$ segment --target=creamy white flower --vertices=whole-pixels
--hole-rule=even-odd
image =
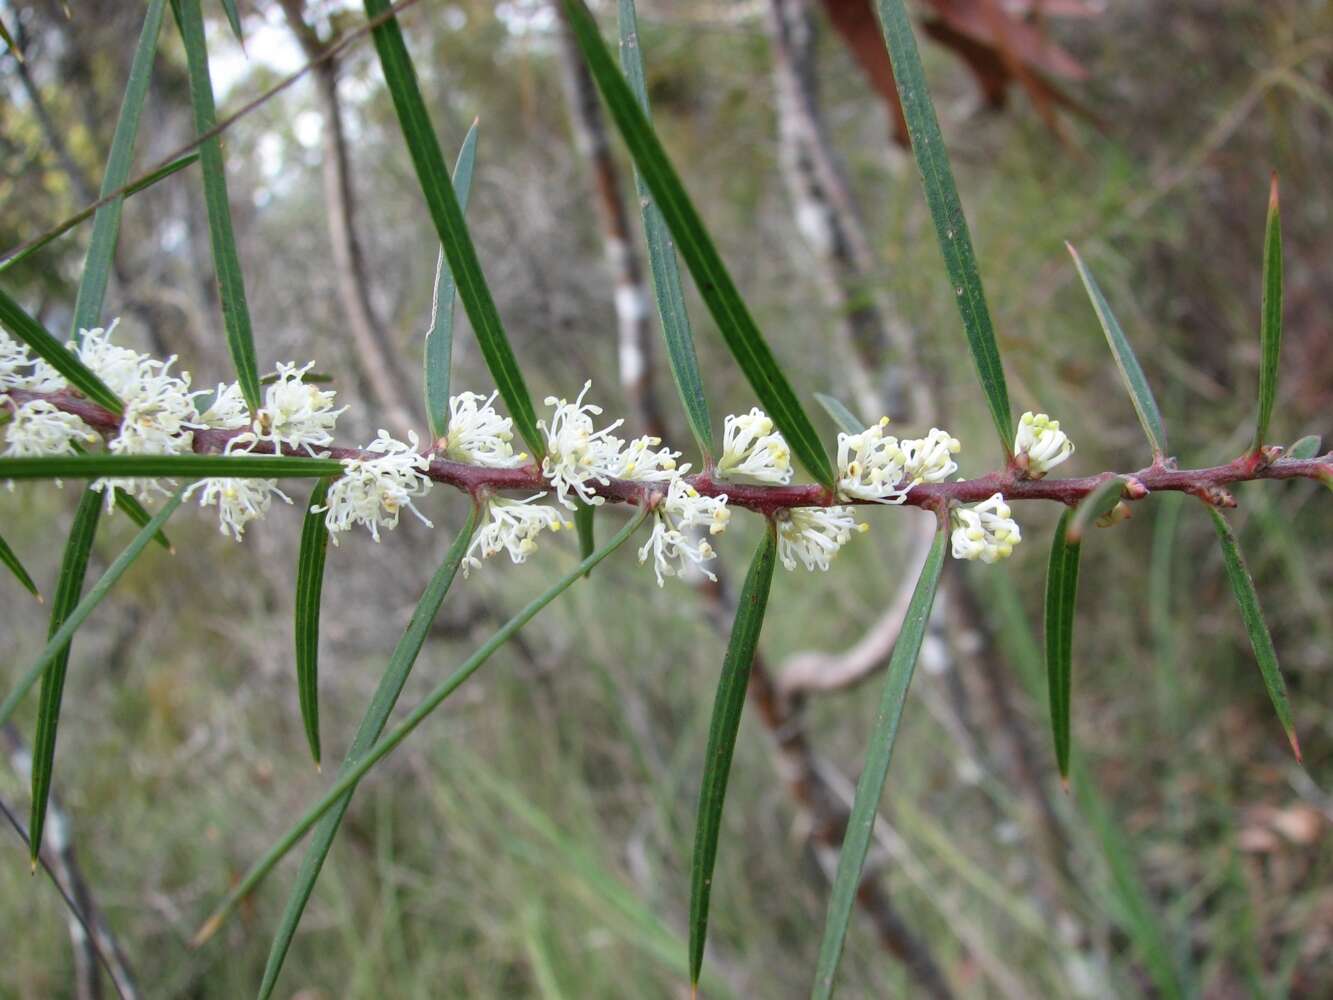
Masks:
[[[837,459],[839,472],[838,491],[843,499],[860,499],[889,504],[900,504],[904,502],[911,485],[910,481],[904,482],[907,458],[896,437],[883,433],[890,420],[884,416],[879,422],[854,435],[839,433]]]
[[[1014,444],[1015,460],[1031,478],[1040,478],[1053,468],[1066,460],[1075,450],[1072,441],[1061,431],[1059,422],[1042,413],[1035,414],[1029,411],[1021,416]]]
[[[933,427],[926,438],[918,439],[905,439],[899,444],[904,455],[904,473],[911,485],[941,482],[958,470],[958,465],[951,457],[961,450],[961,443],[946,431]]]
[[[513,563],[522,564],[538,548],[534,540],[543,530],[558,531],[568,525],[555,508],[532,503],[548,494],[540,493],[522,500],[493,497],[487,503],[488,523],[474,535],[463,563],[464,576],[468,576],[470,568],[480,567],[482,561],[502,551],[507,551]]]
[[[313,361],[298,369],[293,363],[278,363],[277,378],[266,387],[265,404],[256,415],[249,431],[240,437],[247,443],[268,442],[276,449],[284,447],[303,450],[313,457],[320,457],[314,449],[327,447],[333,443],[333,432],[337,418],[348,408],[333,409],[336,392],[303,382],[305,374],[315,365]]]
[[[953,557],[963,559],[974,560],[979,559],[988,564],[1012,555],[1013,547],[1021,541],[1021,531],[1001,493],[997,492],[985,501],[971,508],[955,508],[951,515],[954,528],[951,538]]]
[[[12,338],[6,331],[0,328],[0,395],[7,389],[24,386],[27,377],[20,371],[31,366],[31,358],[25,346]]]
[[[409,432],[409,444],[397,441],[381,428],[376,440],[367,447],[366,451],[378,453],[378,458],[343,459],[344,473],[330,486],[325,503],[319,510],[326,511],[325,522],[334,543],[338,544],[338,534],[357,524],[366,525],[375,540],[379,542],[379,526],[396,527],[401,509],[406,505],[427,527],[432,525],[412,504],[412,498],[424,495],[433,484],[422,473],[429,468],[429,460],[417,451],[419,441],[415,432]]]
[[[107,327],[81,330],[79,340],[68,345],[85,365],[91,370],[123,401],[136,392],[141,382],[156,371],[160,372],[171,364],[156,361],[150,356],[113,343],[112,339],[119,322],[117,318]]]
[[[113,454],[136,455],[186,454],[192,450],[193,429],[201,426],[192,398],[200,393],[191,391],[189,372],[176,376],[169,371],[176,360],[175,355],[163,362],[112,343],[110,338],[115,326],[115,322],[109,328],[84,331],[82,344],[77,348],[81,357],[125,403],[119,431],[110,441],[108,447]],[[105,493],[108,512],[114,505],[116,489],[136,494],[146,500],[155,494],[171,495],[170,483],[148,478],[113,478],[96,480],[91,487]]]
[[[615,476],[624,442],[610,433],[624,423],[621,419],[600,430],[595,429],[592,417],[602,413],[601,407],[583,402],[591,384],[588,380],[573,404],[553,396],[545,398],[545,405],[556,407],[550,423],[539,421],[538,426],[545,432],[547,440],[547,456],[543,459],[542,472],[555,489],[560,503],[570,509],[576,509],[577,505],[569,496],[571,492],[588,505],[598,505],[604,502],[589,489],[588,482],[595,481],[604,485]]]
[[[209,478],[195,483],[186,490],[183,498],[188,499],[199,491],[199,507],[216,505],[218,509],[220,533],[231,535],[237,542],[241,541],[246,525],[268,514],[274,495],[291,505],[292,500],[278,488],[276,479]]]
[[[450,418],[444,444],[444,454],[451,459],[480,466],[498,468],[516,468],[529,459],[526,453],[515,454],[510,443],[513,439],[512,420],[497,413],[492,405],[498,393],[493,392],[488,399],[470,391],[449,398]]]
[[[7,446],[3,454],[8,457],[34,457],[75,454],[75,443],[89,445],[97,443],[101,438],[77,416],[62,411],[46,400],[31,400],[17,407],[10,422],[4,427]]]
[[[199,422],[208,427],[217,429],[234,430],[246,427],[250,422],[250,411],[238,382],[227,384],[219,383],[209,407],[199,416]]]
[[[666,576],[684,576],[693,566],[713,581],[717,578],[702,564],[716,557],[716,553],[706,539],[698,537],[706,527],[709,535],[719,534],[726,529],[730,518],[726,495],[704,496],[678,476],[670,482],[667,495],[654,510],[655,520],[652,535],[638,553],[639,562],[643,564],[652,554],[657,582],[662,587]]]
[[[723,453],[717,464],[717,473],[722,476],[742,476],[759,482],[779,484],[789,483],[792,477],[790,451],[784,439],[764,412],[753,407],[748,414],[726,416],[724,423]]]
[[[688,464],[678,467],[676,461],[680,454],[664,447],[659,447],[662,443],[659,437],[644,436],[629,441],[608,464],[608,469],[613,478],[629,479],[644,482],[672,482],[690,469]]]
[[[778,557],[786,569],[795,570],[798,559],[809,570],[828,570],[832,559],[850,539],[853,531],[861,533],[868,531],[868,525],[856,523],[851,506],[834,506],[823,508],[793,508],[777,514],[778,544]]]

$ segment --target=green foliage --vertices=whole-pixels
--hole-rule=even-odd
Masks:
[[[359,763],[379,739],[416,661],[429,629],[434,621],[465,557],[470,540],[478,525],[479,511],[474,507],[423,594],[403,635],[399,640],[355,734],[339,772],[345,774]],[[320,821],[308,847],[270,949],[259,994],[262,999],[271,995],[300,920],[352,797],[354,784]]]
[[[0,536],[0,563],[4,564],[21,584],[35,597],[40,601],[42,600],[40,593],[35,583],[16,554],[2,536]]]
[[[215,135],[200,141],[199,150],[211,248],[228,347],[242,393],[252,412],[262,407],[258,368],[244,281],[234,233],[220,138]],[[200,5],[200,0],[171,0],[186,52],[196,135],[207,135],[216,126],[216,114]]]
[[[1154,458],[1159,460],[1167,454],[1166,434],[1160,413],[1150,387],[1134,352],[1111,308],[1091,272],[1073,246],[1066,243],[1106,337],[1108,344],[1144,431],[1153,450]]]
[[[136,140],[157,48],[166,0],[151,0],[135,52],[100,191],[104,199],[125,185],[128,179]],[[109,275],[113,262],[125,195],[115,197],[96,211],[92,233],[78,289],[71,326],[71,339],[79,339],[81,330],[101,327],[100,317]]]
[[[1279,667],[1276,652],[1258,598],[1253,580],[1241,554],[1235,535],[1225,518],[1216,508],[1209,505],[1208,509],[1217,534],[1229,582],[1235,595],[1260,671],[1264,685],[1297,761],[1301,761],[1301,752],[1292,717],[1285,682]]]
[[[652,195],[667,224],[703,298],[736,361],[770,417],[786,439],[794,455],[817,482],[832,488],[834,476],[826,451],[787,378],[749,312],[698,213],[682,185],[646,115],[608,51],[595,22],[582,0],[564,0],[577,43],[610,113],[635,162],[640,178]],[[681,358],[672,368],[688,378],[688,360]],[[687,398],[697,393],[695,386],[685,385],[680,392]]]
[[[0,458],[0,479],[19,479],[168,477],[199,478],[270,478],[274,477],[317,478],[340,474],[343,470],[339,460],[240,453],[231,455],[195,454],[158,455],[101,454],[65,457]]]
[[[1045,596],[1044,634],[1045,638],[1045,658],[1051,719],[1057,765],[1062,779],[1068,780],[1071,734],[1072,643],[1077,591],[1081,542],[1070,538],[1074,511],[1067,507],[1062,513],[1055,530],[1050,551]]]
[[[678,262],[669,227],[637,165],[634,170],[654,291],[670,368],[690,428],[706,465],[713,464],[715,449],[711,421],[680,276]],[[620,0],[618,18],[621,68],[646,119],[651,118],[634,0]]]
[[[720,675],[710,724],[700,793],[691,872],[690,925],[690,982],[697,987],[703,963],[711,892],[727,786],[749,678],[766,610],[777,556],[777,527],[770,522],[755,554],[737,600],[737,609]]]
[[[74,353],[63,346],[2,289],[0,289],[0,323],[41,358],[50,364],[73,386],[89,399],[113,413],[121,413],[122,403],[106,384],[84,364]]]
[[[823,1000],[833,997],[836,975],[881,800],[904,707],[939,584],[948,541],[948,531],[940,530],[936,534],[917,582],[890,657],[884,689],[874,723],[865,765],[859,778],[831,892],[811,997]]]
[[[432,322],[425,339],[424,358],[424,380],[427,415],[432,439],[438,442],[447,435],[451,378],[454,310],[456,284],[442,246],[437,259],[435,282],[432,297]],[[474,121],[468,131],[456,160],[452,182],[461,211],[465,212],[468,204],[477,145],[478,123]]]
[[[533,404],[483,274],[416,78],[416,73],[396,18],[391,17],[374,29],[372,33],[388,89],[425,198],[447,258],[451,272],[491,374],[516,426],[535,458],[540,460],[545,452],[545,440],[537,427]],[[368,19],[390,11],[387,0],[364,0]]]
[[[876,8],[892,64],[899,97],[908,128],[913,152],[950,282],[961,315],[972,359],[1005,455],[1009,455],[1013,439],[1013,426],[1004,372],[973,246],[913,33],[911,21],[903,0],[877,0]]]
[[[332,480],[319,480],[310,495],[303,524],[297,567],[294,619],[296,673],[302,719],[314,761],[318,764],[321,758],[320,745],[318,687],[318,653],[321,598],[329,534],[323,507]]]

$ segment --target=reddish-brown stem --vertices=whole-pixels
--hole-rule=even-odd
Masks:
[[[1235,506],[1227,486],[1255,480],[1333,479],[1333,453],[1309,459],[1275,458],[1268,448],[1264,453],[1248,453],[1224,465],[1193,469],[1177,469],[1169,462],[1157,462],[1135,473],[1104,472],[1093,476],[1062,479],[1027,479],[1011,468],[970,479],[914,486],[908,493],[904,505],[939,511],[951,504],[980,502],[999,492],[1009,501],[1052,501],[1074,506],[1105,481],[1118,476],[1126,480],[1126,499],[1138,499],[1151,493],[1170,491],[1190,493],[1218,506]],[[685,478],[701,495],[727,497],[730,506],[745,508],[770,517],[780,511],[798,507],[826,507],[841,503],[871,504],[861,500],[841,501],[829,490],[818,484],[771,486],[737,483],[704,471]],[[474,496],[492,492],[542,492],[550,487],[535,464],[512,469],[489,468],[434,457],[426,474],[432,480],[459,488]],[[15,389],[9,391],[10,406],[42,398],[61,409],[74,414],[99,431],[112,432],[119,426],[119,417],[68,390],[48,394]],[[604,483],[589,482],[590,491],[608,502],[640,505],[661,489],[660,485],[630,480],[611,479]],[[241,430],[204,429],[193,432],[195,453],[222,453]],[[327,450],[330,457],[340,460],[377,457],[363,450],[335,447]],[[295,449],[283,449],[284,454],[299,456],[305,453]],[[254,447],[256,453],[272,452],[269,445]]]

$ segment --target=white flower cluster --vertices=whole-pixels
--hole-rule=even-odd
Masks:
[[[511,419],[502,417],[494,410],[492,405],[498,393],[494,391],[489,398],[470,392],[463,392],[449,400],[450,417],[445,439],[436,446],[451,460],[495,468],[513,468],[521,466],[528,458],[526,453],[515,454],[511,445],[513,436]]]
[[[863,533],[869,530],[869,525],[856,522],[851,506],[832,506],[823,508],[794,508],[780,512],[777,516],[778,544],[778,557],[786,569],[795,570],[798,559],[808,570],[827,571],[833,558],[851,538],[853,532]]]
[[[989,564],[1012,555],[1013,547],[1021,541],[1021,531],[1001,493],[996,493],[989,498],[971,508],[955,508],[951,515],[954,528],[951,538],[953,556],[960,559],[979,560]]]
[[[788,484],[793,476],[789,448],[781,434],[775,430],[771,419],[759,408],[752,408],[748,414],[726,416],[724,423],[723,453],[717,464],[717,473],[724,477],[740,477],[762,483]]]
[[[428,492],[433,483],[423,474],[429,467],[429,459],[417,451],[419,441],[415,432],[409,432],[409,442],[405,443],[394,439],[382,428],[375,439],[365,450],[378,456],[374,458],[355,458],[342,460],[343,474],[330,486],[324,505],[318,509],[326,512],[325,522],[333,542],[337,544],[339,534],[357,524],[366,525],[375,541],[379,541],[379,527],[396,528],[401,510],[406,506],[424,525],[433,526],[414,506],[412,499]]]
[[[1048,471],[1066,460],[1075,450],[1072,441],[1061,431],[1059,422],[1042,413],[1035,414],[1029,411],[1021,416],[1014,446],[1015,462],[1020,468],[1024,469],[1029,477],[1035,479],[1043,477]]]
[[[533,505],[534,501],[547,495],[542,493],[522,500],[493,497],[487,501],[488,523],[475,534],[469,546],[463,565],[464,577],[468,575],[471,568],[479,567],[482,560],[506,550],[514,564],[522,564],[537,548],[534,539],[544,530],[555,532],[568,526],[555,507]]]
[[[672,480],[665,497],[655,510],[656,518],[651,536],[638,553],[639,562],[643,563],[652,554],[657,584],[662,587],[666,576],[686,576],[692,565],[714,582],[717,577],[703,565],[717,555],[703,534],[703,528],[710,535],[718,535],[726,529],[731,515],[725,493],[716,497],[703,496],[681,477]]]
[[[900,440],[885,432],[890,420],[884,416],[879,422],[856,434],[840,433],[838,437],[838,489],[842,499],[856,499],[888,504],[903,504],[912,487],[924,482],[941,482],[958,470],[952,457],[961,450],[960,442],[946,431],[934,427],[925,438]]]

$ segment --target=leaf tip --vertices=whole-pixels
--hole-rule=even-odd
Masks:
[[[222,917],[221,913],[216,913],[204,923],[190,940],[189,945],[191,949],[197,949],[207,942],[216,932],[221,922]]]
[[[1060,778],[1061,789],[1066,796],[1070,795],[1070,780],[1067,771],[1062,771]]]
[[[30,860],[30,877],[35,877],[37,869],[38,863],[35,853]]]
[[[1294,756],[1298,764],[1303,765],[1303,758],[1296,732],[1292,729],[1287,732],[1287,736]]]
[[[1270,178],[1270,188],[1269,209],[1270,213],[1276,214],[1279,210],[1279,176],[1277,170],[1272,170]]]
[[[45,605],[45,600],[43,596],[40,592],[34,591],[34,596],[38,604]]]

